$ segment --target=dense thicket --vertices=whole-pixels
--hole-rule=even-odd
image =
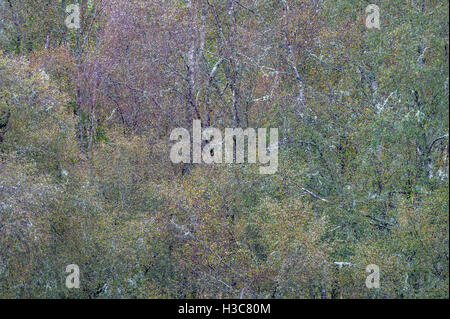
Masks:
[[[2,0],[0,10],[0,298],[26,297],[77,298],[230,298],[449,298],[448,115],[449,75],[448,1],[430,0],[374,1],[381,9],[381,29],[365,28],[367,1],[335,0],[292,1],[234,0],[81,0],[81,29],[67,29],[64,23],[68,1]],[[259,164],[171,164],[169,133],[176,127],[192,128],[192,119],[201,119],[204,127],[280,128],[279,169],[275,175],[259,175]],[[76,263],[81,269],[81,289],[65,288],[65,266]],[[380,289],[366,289],[366,267],[369,263],[381,267]]]

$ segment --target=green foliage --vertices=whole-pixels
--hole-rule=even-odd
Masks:
[[[64,28],[66,1],[49,1],[46,11],[42,1],[13,1],[1,7],[0,39],[4,52],[0,50],[0,297],[5,298],[335,298],[449,298],[448,135],[448,3],[440,1],[382,1],[380,31],[364,28],[366,1],[238,1],[115,1],[80,1],[84,20],[79,31]],[[192,126],[193,117],[213,127],[279,127],[280,136],[278,173],[260,176],[257,164],[172,164],[169,158],[171,129]],[[380,289],[366,289],[366,265],[377,264],[382,272]],[[65,266],[79,264],[81,289],[65,288]],[[304,101],[300,100],[300,83],[303,87]]]

